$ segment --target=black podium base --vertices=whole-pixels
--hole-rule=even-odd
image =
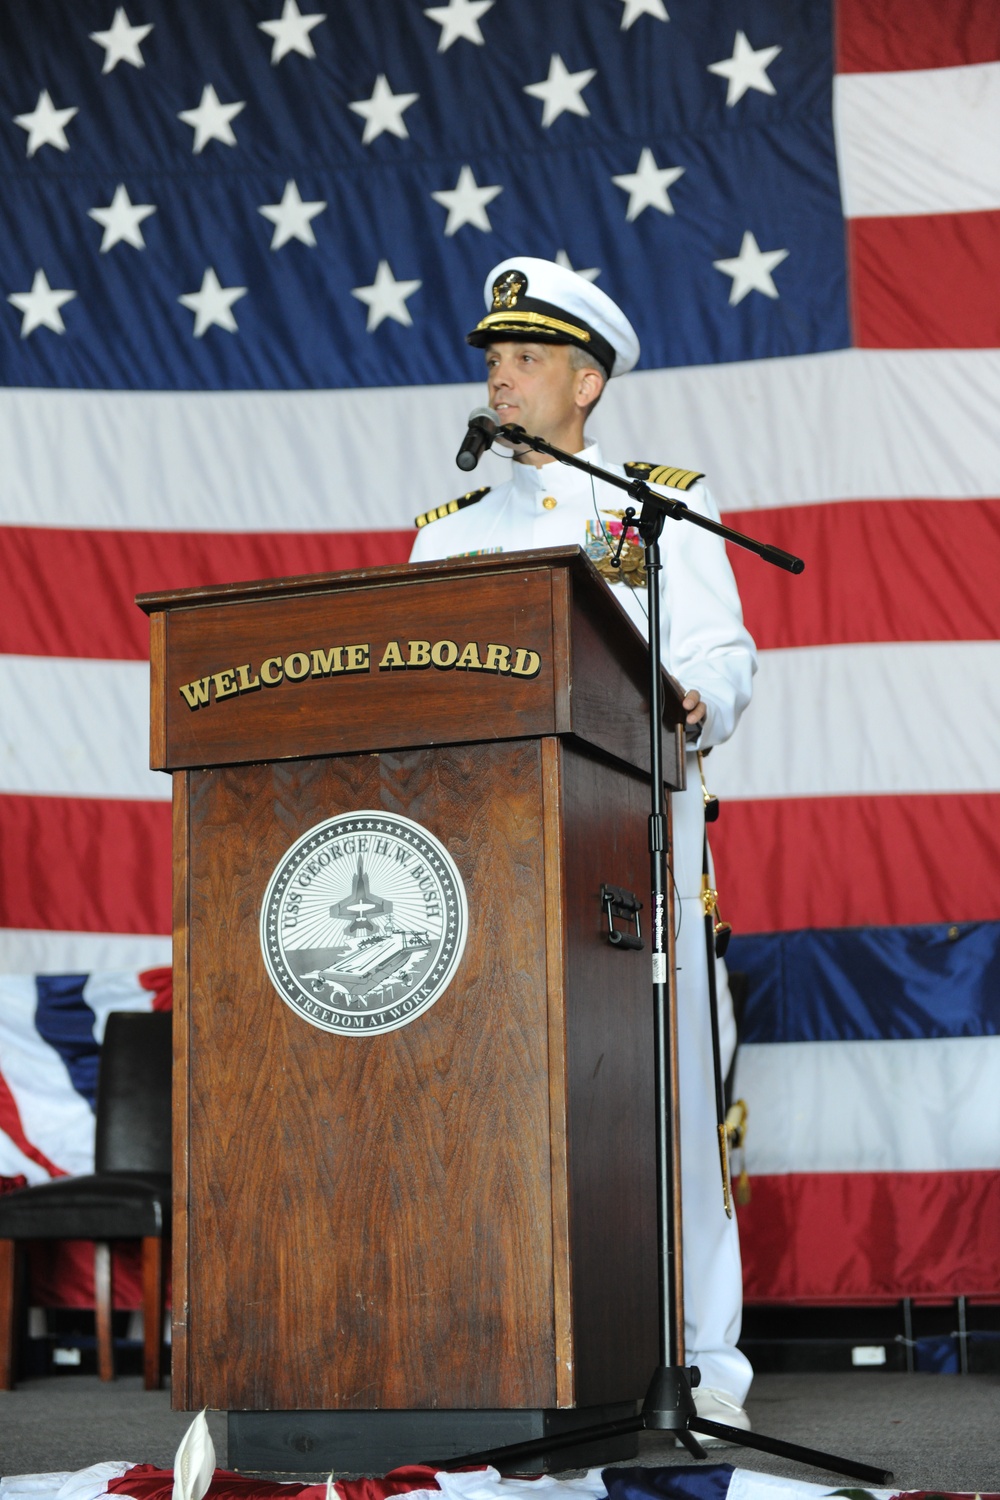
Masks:
[[[569,1409],[315,1411],[229,1411],[228,1416],[228,1467],[239,1472],[324,1477],[328,1474],[382,1474],[401,1465],[417,1463],[431,1456],[441,1460],[471,1452],[592,1426],[636,1414],[635,1401],[596,1407]],[[636,1433],[613,1440],[560,1450],[550,1461],[561,1469],[589,1467],[634,1458],[639,1450]],[[520,1472],[543,1472],[551,1465],[543,1458],[517,1465]]]

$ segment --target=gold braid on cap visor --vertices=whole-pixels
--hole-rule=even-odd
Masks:
[[[516,332],[529,331],[533,328],[543,328],[573,338],[580,339],[588,343],[592,341],[592,334],[588,329],[562,321],[537,312],[527,310],[519,311],[512,310],[490,313],[476,325],[475,332],[491,330]]]

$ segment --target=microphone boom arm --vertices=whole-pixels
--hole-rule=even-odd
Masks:
[[[632,480],[615,474],[558,448],[543,438],[530,435],[518,424],[503,424],[494,435],[494,441],[499,440],[513,447],[525,447],[548,455],[624,491],[633,499],[676,521],[687,521],[757,555],[767,562],[793,574],[801,574],[805,567],[805,561],[773,545],[758,540],[692,510],[685,502],[660,495],[641,479]]]

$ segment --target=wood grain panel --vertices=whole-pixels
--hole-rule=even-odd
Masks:
[[[573,591],[571,578],[567,569],[563,568],[551,573],[552,602],[552,634],[554,731],[559,734],[571,732],[573,724],[573,647],[571,630],[573,615],[572,609]]]
[[[541,741],[546,920],[548,935],[547,954],[550,1168],[552,1183],[552,1265],[555,1355],[556,1405],[569,1408],[575,1404],[576,1376],[572,1298],[572,1247],[569,1208],[569,1179],[566,1056],[567,1049],[565,992],[566,980],[566,891],[562,829],[563,811],[559,741],[555,737]]]
[[[630,889],[643,901],[642,919],[649,919],[648,786],[639,776],[603,765],[563,741],[561,758],[566,899],[566,1027],[576,1404],[584,1406],[641,1397],[657,1362],[657,1268],[653,1024],[648,930],[642,952],[610,946],[600,895],[602,881]]]
[[[191,1099],[190,1308],[187,1404],[239,1408],[526,1407],[553,1406],[552,1206],[549,1163],[545,919],[539,745],[525,742],[232,768],[191,773]],[[402,813],[425,824],[448,846],[467,884],[471,931],[460,970],[446,994],[415,1023],[384,1036],[344,1038],[318,1031],[286,1006],[267,980],[257,944],[258,909],[269,874],[292,840],[323,817],[368,806]]]
[[[650,765],[649,695],[648,687],[649,657],[647,642],[616,601],[612,590],[603,585],[599,592],[587,587],[588,582],[580,573],[574,577],[571,623],[572,730],[575,736],[629,764],[648,772]],[[665,786],[676,790],[684,788],[683,712],[679,690],[665,671],[660,674],[663,712],[662,764]]]

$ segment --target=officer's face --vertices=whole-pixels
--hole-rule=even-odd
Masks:
[[[602,378],[593,370],[571,368],[569,346],[539,343],[504,341],[488,346],[486,356],[489,404],[495,409],[503,422],[520,424],[528,431],[570,451],[577,451],[581,445],[585,410],[600,392]]]

